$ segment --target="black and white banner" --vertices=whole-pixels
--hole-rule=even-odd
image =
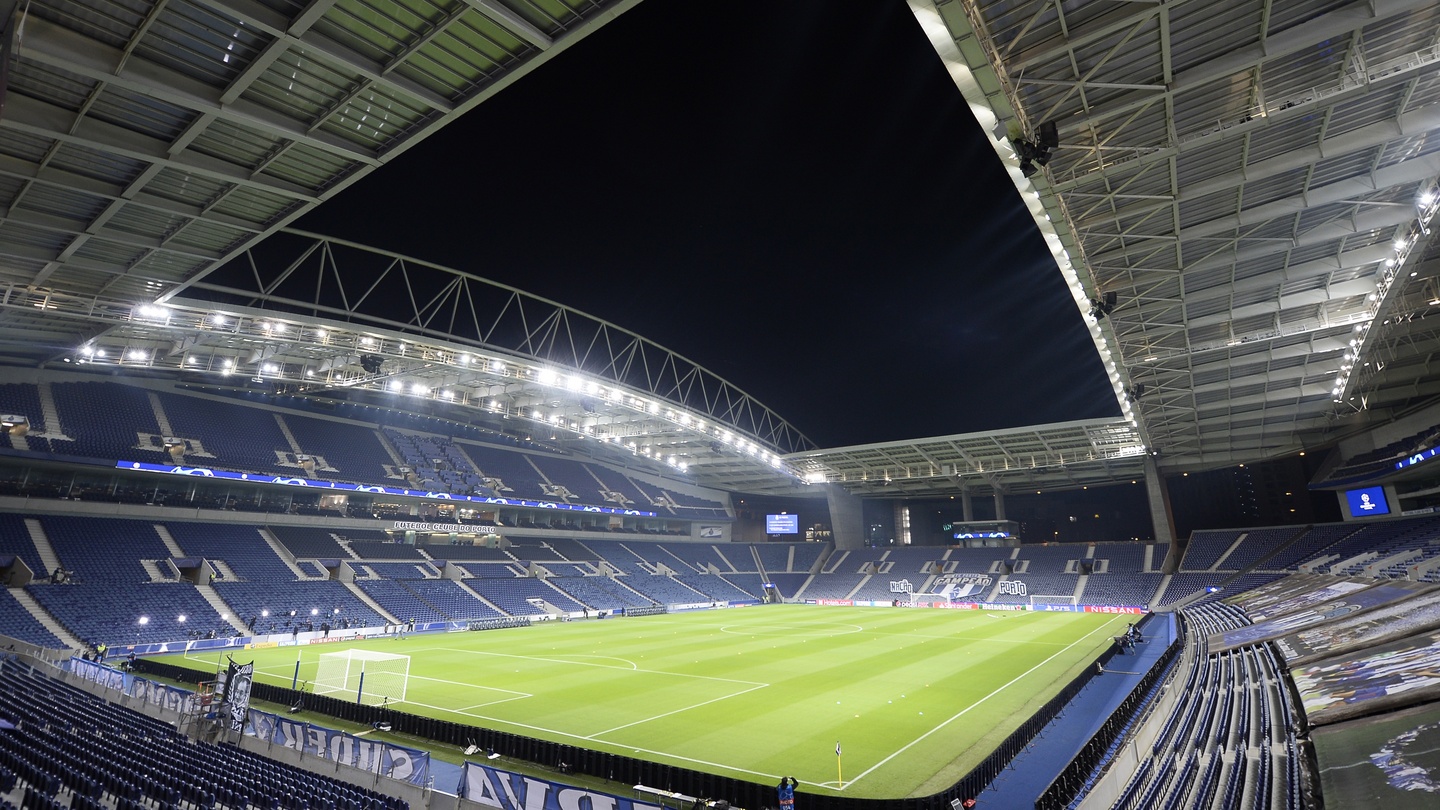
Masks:
[[[228,665],[222,705],[223,721],[227,729],[234,731],[243,731],[247,724],[249,704],[253,681],[254,668],[253,661],[245,664],[238,664],[231,659]]]

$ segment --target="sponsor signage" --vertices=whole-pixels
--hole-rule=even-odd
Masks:
[[[340,491],[401,496],[471,503],[647,517],[657,516],[655,512],[559,502],[497,497],[470,496],[434,491],[415,490],[377,485],[367,485],[290,476],[275,476],[258,473],[245,473],[207,468],[157,464],[136,461],[120,460],[114,465],[117,469],[242,481]]]
[[[1395,469],[1401,469],[1421,463],[1440,454],[1440,445],[1420,452],[1395,463]]]

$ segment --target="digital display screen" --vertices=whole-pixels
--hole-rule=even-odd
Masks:
[[[782,534],[798,534],[799,528],[799,519],[797,514],[773,514],[766,516],[766,533],[771,535]]]
[[[1349,508],[1352,517],[1364,517],[1390,514],[1390,510],[1383,487],[1369,487],[1352,490],[1348,490],[1345,494]]]

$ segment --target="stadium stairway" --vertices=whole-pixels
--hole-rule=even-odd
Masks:
[[[10,592],[20,604],[48,630],[59,639],[68,647],[75,650],[84,650],[88,646],[68,631],[59,621],[22,588],[11,588]]]
[[[278,540],[274,534],[265,527],[258,530],[260,535],[275,554],[280,559],[292,570],[298,580],[315,580],[320,578],[310,574],[299,567],[294,554]]]
[[[139,562],[145,570],[150,578],[150,582],[165,582],[174,581],[174,577],[167,573],[157,560],[140,559]]]
[[[1174,615],[1153,614],[1140,625],[1145,641],[1136,644],[1133,652],[1115,656],[1107,666],[1104,674],[1094,677],[977,798],[979,807],[1011,808],[1033,807],[1037,799],[1079,752],[1177,637]]]
[[[157,523],[154,526],[155,531],[173,558],[182,558],[190,556],[184,552],[171,534],[167,526]]]
[[[37,579],[49,576],[51,572],[61,567],[61,563],[39,520],[34,518],[26,518],[24,522],[29,536],[45,568],[45,571],[32,572]]]
[[[200,584],[196,586],[197,592],[216,610],[217,614],[224,618],[227,624],[238,633],[243,634],[248,632],[245,626],[229,605],[225,603],[213,587],[207,584]]]
[[[400,620],[386,610],[353,582],[341,582],[354,596],[381,616],[385,618],[387,622],[394,624],[400,623]]]

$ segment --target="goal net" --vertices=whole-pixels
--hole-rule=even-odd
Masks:
[[[1061,595],[1045,595],[1031,594],[1029,598],[1031,606],[1040,605],[1062,605],[1075,606],[1077,602],[1073,594]]]
[[[365,705],[378,705],[388,700],[396,702],[405,700],[410,662],[410,655],[363,650],[348,651],[321,654],[313,686],[313,693],[353,699]]]

